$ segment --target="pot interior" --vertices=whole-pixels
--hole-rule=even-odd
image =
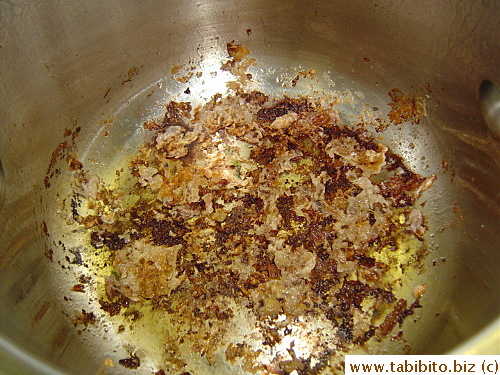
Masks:
[[[7,371],[23,373],[58,371],[69,373],[123,373],[118,361],[134,352],[141,353],[141,373],[157,372],[168,352],[158,336],[158,315],[144,318],[131,333],[115,334],[124,322],[105,318],[98,304],[103,286],[91,285],[87,294],[70,290],[91,271],[80,258],[102,261],[89,250],[88,241],[67,216],[73,177],[60,155],[74,154],[91,171],[111,181],[116,170],[122,169],[148,134],[141,124],[163,114],[168,100],[189,101],[196,105],[227,91],[226,82],[233,78],[219,67],[228,58],[226,44],[234,40],[249,48],[258,65],[249,68],[258,91],[295,97],[325,90],[353,98],[337,107],[343,122],[355,124],[360,113],[376,106],[383,117],[390,110],[388,93],[395,88],[405,93],[419,93],[425,102],[427,115],[418,123],[390,127],[379,136],[418,174],[438,176],[435,183],[421,200],[429,229],[425,237],[430,251],[421,269],[409,275],[403,288],[409,295],[415,285],[427,283],[427,291],[420,301],[423,306],[401,328],[413,354],[444,354],[461,345],[497,319],[499,306],[496,296],[499,285],[496,251],[498,218],[498,142],[483,120],[477,91],[483,79],[497,80],[498,40],[491,33],[496,24],[488,5],[478,6],[473,2],[445,3],[403,1],[395,5],[388,1],[359,4],[351,2],[209,2],[105,2],[90,1],[79,4],[2,4],[1,74],[0,203],[1,242],[0,255],[0,311],[1,357]],[[213,368],[198,357],[196,370],[235,373],[235,368],[221,360]],[[76,324],[74,320],[83,309],[100,317],[98,327]],[[314,80],[300,79],[294,87],[284,87],[298,72],[316,69]],[[395,353],[402,347],[388,340],[373,346],[377,353]],[[178,78],[198,71],[186,83]]]

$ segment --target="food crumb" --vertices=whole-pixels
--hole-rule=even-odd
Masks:
[[[105,358],[104,360],[104,364],[108,367],[114,367],[114,361],[110,358]]]
[[[417,299],[421,298],[425,293],[427,289],[427,285],[425,282],[424,284],[420,284],[416,286],[415,287],[413,290],[413,297]]]

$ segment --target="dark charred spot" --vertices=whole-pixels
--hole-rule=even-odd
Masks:
[[[70,205],[71,207],[72,216],[75,221],[78,221],[78,219],[80,216],[77,209],[81,207],[81,200],[76,194],[72,196]]]
[[[189,203],[189,207],[195,210],[203,211],[206,209],[206,205],[205,201],[201,200],[197,202],[193,202]]]
[[[398,323],[403,321],[406,316],[408,315],[406,307],[407,307],[407,302],[403,299],[399,299],[395,305],[392,312],[387,315],[383,323],[379,327],[377,334],[378,338],[387,336]]]
[[[335,195],[339,190],[343,192],[344,192],[351,188],[354,185],[342,174],[338,174],[337,177],[330,180],[326,182],[325,187],[325,195]]]
[[[360,257],[357,257],[358,261],[358,264],[362,266],[367,268],[371,268],[375,266],[375,259],[370,257],[362,256],[358,256]]]
[[[268,100],[268,96],[258,91],[253,91],[249,93],[241,92],[240,91],[237,95],[243,98],[246,102],[250,103],[254,103],[260,105],[264,103]]]
[[[109,236],[110,237],[105,237],[104,240],[104,244],[114,251],[119,250],[124,247],[125,243],[124,239],[119,237],[118,233],[114,233]]]
[[[367,331],[360,337],[356,338],[354,341],[355,344],[359,345],[367,341],[372,337],[374,336],[375,332],[375,328],[372,327]]]
[[[290,211],[291,211],[294,206],[293,203],[293,196],[290,196],[284,195],[280,197],[279,197],[277,201],[277,207],[281,215],[284,217],[288,216]]]
[[[86,312],[86,310],[82,309],[81,315],[78,316],[75,321],[75,324],[79,323],[84,325],[86,327],[89,325],[93,325],[95,324],[97,320],[95,314],[92,312]]]
[[[254,206],[257,212],[261,212],[263,209],[264,205],[264,201],[260,198],[249,193],[244,196],[243,200],[244,206],[247,208],[251,208],[249,207]]]
[[[135,310],[129,310],[124,313],[123,316],[127,317],[131,317],[131,321],[135,322],[136,321],[140,319],[143,316],[139,311]]]
[[[344,321],[338,328],[338,334],[341,340],[347,343],[348,343],[352,342],[353,338],[352,329],[352,325],[346,324]]]
[[[375,224],[376,220],[375,216],[374,216],[373,212],[370,212],[368,218],[369,224],[373,226]]]
[[[326,294],[332,287],[340,282],[338,278],[338,273],[336,268],[337,262],[324,251],[319,251],[317,259],[316,264],[311,273],[312,290],[321,296],[325,296]]]
[[[265,148],[260,147],[253,149],[251,152],[250,157],[257,162],[263,165],[267,165],[271,163],[274,159],[276,155],[276,152],[274,148]]]
[[[110,302],[100,299],[99,302],[101,309],[108,313],[111,317],[112,316],[119,314],[122,308],[128,308],[130,305],[130,301],[129,299],[125,297],[120,295],[120,297],[113,302]]]
[[[185,244],[185,239],[184,241],[183,236],[187,231],[183,222],[179,220],[160,220],[148,218],[144,218],[140,225],[143,228],[149,228],[151,231],[152,242],[156,245],[164,245],[169,247],[180,244]]]
[[[258,273],[264,274],[266,279],[279,279],[281,276],[281,272],[275,264],[270,255],[266,252],[261,252],[257,257],[257,261],[254,267]]]
[[[71,158],[68,163],[68,166],[71,171],[80,170],[84,169],[83,168],[83,164],[81,162],[74,158]]]
[[[106,231],[101,233],[97,232],[91,232],[91,245],[97,249],[101,248],[105,245],[111,250],[115,251],[119,250],[124,247],[126,243],[125,239],[121,238],[119,234],[115,232],[114,234],[110,232]]]
[[[166,106],[167,110],[161,125],[162,130],[163,129],[170,126],[179,126],[186,127],[187,121],[191,116],[191,104],[187,102],[178,102],[170,101]]]
[[[140,360],[140,359],[137,355],[133,354],[130,354],[132,355],[128,358],[122,359],[119,360],[119,364],[127,368],[131,369],[135,369],[139,367],[141,363]]]

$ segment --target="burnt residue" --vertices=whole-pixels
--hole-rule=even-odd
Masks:
[[[140,324],[133,324],[143,316],[135,303],[163,310],[174,323],[189,324],[192,329],[177,340],[211,360],[218,336],[240,311],[234,311],[229,302],[234,303],[257,320],[263,345],[274,347],[286,335],[294,335],[295,325],[277,328],[276,316],[282,312],[292,317],[306,316],[321,320],[337,334],[331,338],[339,351],[384,337],[411,315],[417,304],[408,307],[386,283],[381,283],[389,266],[377,261],[374,252],[395,250],[399,246],[393,236],[406,229],[393,220],[395,208],[413,203],[410,190],[415,190],[422,178],[408,169],[399,157],[387,151],[383,174],[376,176],[377,205],[372,205],[347,224],[340,222],[350,211],[349,203],[365,189],[359,179],[367,176],[360,165],[330,151],[327,146],[346,140],[361,155],[381,154],[386,151],[363,128],[353,129],[340,124],[334,110],[321,109],[309,99],[285,97],[272,101],[262,93],[255,91],[249,93],[239,92],[233,95],[239,111],[246,106],[252,107],[251,127],[228,118],[206,120],[206,129],[200,130],[196,121],[206,118],[188,103],[169,102],[161,123],[148,122],[143,127],[155,132],[151,142],[145,145],[130,165],[131,175],[140,178],[140,166],[152,167],[174,189],[172,195],[155,197],[156,190],[137,182],[131,191],[135,195],[145,194],[131,207],[117,212],[117,221],[109,223],[96,215],[87,220],[91,246],[108,254],[116,270],[105,276],[107,297],[98,301],[101,309],[110,316],[122,315],[131,329],[139,328]],[[201,134],[186,156],[172,161],[157,138],[171,126],[196,129]],[[175,256],[168,265],[171,272],[132,275],[135,267],[154,266],[160,247],[176,247]],[[359,243],[344,233],[352,230],[349,225],[375,226],[381,215],[385,215],[384,231]],[[219,139],[251,140],[249,160],[242,160],[237,147],[208,143],[217,131]],[[197,157],[215,148],[224,156],[213,163],[199,164]],[[298,113],[292,125],[283,127],[270,126],[273,121],[290,112]],[[148,277],[169,287],[153,293],[144,293],[144,282]],[[127,368],[139,368],[140,360],[134,353],[119,362]],[[105,207],[114,208],[112,193],[100,189],[99,198]],[[231,46],[228,50],[233,62],[246,56],[246,50]],[[300,358],[300,373],[315,373],[310,364],[312,358]],[[206,107],[214,111],[226,99],[216,95]],[[70,169],[81,170],[79,163],[69,160]],[[251,184],[238,186],[244,178],[251,178]],[[76,292],[85,291],[82,283],[74,286]],[[238,168],[245,164],[256,168],[246,171]],[[82,222],[75,202],[74,217]],[[140,251],[137,258],[129,257],[130,251]],[[362,333],[355,323],[363,318]],[[158,268],[167,269],[166,263],[157,262]],[[173,165],[175,170],[178,181],[170,175]],[[133,299],[142,302],[133,302],[123,297],[122,293]],[[373,325],[377,318],[383,323],[379,326]],[[197,190],[184,190],[193,184]],[[325,345],[325,337],[320,337],[321,345]],[[289,171],[300,178],[290,177]],[[237,156],[237,162],[228,159]]]
[[[139,357],[137,355],[133,354],[131,354],[130,357],[123,359],[121,359],[119,360],[119,364],[127,368],[132,369],[136,369],[139,367],[140,367],[141,362]]]
[[[245,99],[246,102],[254,104],[261,105],[267,101],[268,100],[268,96],[263,93],[259,91],[253,91],[249,92],[238,92],[237,95]]]
[[[62,160],[67,160],[69,166],[70,165],[69,160],[72,159],[71,154],[76,148],[75,141],[81,130],[80,126],[75,126],[74,130],[66,129],[64,133],[65,140],[59,143],[55,150],[52,152],[49,164],[46,173],[44,180],[45,189],[51,187],[51,179],[62,172],[57,166],[58,162]]]
[[[265,165],[272,163],[276,156],[276,150],[273,148],[265,148],[257,147],[251,151],[251,158],[260,164]]]
[[[122,82],[121,84],[123,85],[126,83],[131,82],[133,77],[139,73],[140,68],[136,66],[134,66],[129,69],[129,71],[123,77],[125,78]],[[142,66],[141,67],[142,69]]]
[[[401,207],[412,206],[418,198],[418,195],[414,194],[414,191],[424,182],[425,178],[409,170],[405,165],[402,158],[390,152],[386,152],[386,157],[387,169],[390,171],[400,170],[400,173],[394,175],[388,179],[378,184],[384,197],[392,199],[394,207]]]
[[[106,301],[102,299],[98,301],[100,306],[102,307],[100,308],[111,316],[113,316],[119,314],[122,308],[126,308],[125,309],[129,307],[131,301],[125,297],[119,294],[118,298],[114,299],[110,302],[111,301]]]
[[[191,112],[192,108],[190,102],[177,102],[171,101],[166,106],[167,110],[161,125],[162,129],[169,126],[180,126],[184,127],[189,128],[188,122],[191,117]]]
[[[91,233],[90,243],[94,248],[99,249],[106,245],[110,250],[115,251],[119,250],[124,247],[126,243],[124,239],[120,235],[119,233],[106,231],[102,232],[97,232],[95,231]]]
[[[273,121],[277,118],[282,116],[290,112],[300,113],[312,111],[311,103],[305,98],[301,98],[297,99],[285,96],[283,100],[282,100],[270,107],[263,108],[258,111],[256,118],[260,121],[269,123]]]
[[[44,253],[45,257],[50,261],[53,262],[53,256],[54,252],[53,249],[49,248],[47,248]]]
[[[394,88],[388,94],[391,99],[392,100],[388,103],[391,108],[390,112],[388,113],[388,117],[391,122],[396,125],[400,124],[404,122],[409,122],[413,124],[419,124],[422,118],[425,114],[425,106],[419,92],[404,94],[400,89]]]
[[[77,314],[73,320],[72,320],[75,327],[82,325],[87,328],[89,325],[95,325],[97,321],[97,319],[96,315],[92,312],[87,312],[84,308],[83,310],[82,308],[81,313]]]
[[[401,323],[408,314],[407,305],[407,301],[403,299],[399,299],[395,305],[391,313],[388,314],[383,322],[379,327],[376,333],[376,337],[380,340],[383,337],[387,336],[398,323]]]
[[[41,226],[43,232],[46,237],[50,237],[50,234],[49,234],[47,225],[45,221],[42,221]]]
[[[80,218],[80,213],[79,215],[78,210],[81,206],[81,198],[76,194],[75,194],[71,197],[71,201],[70,203],[72,216],[74,220],[78,222]]]
[[[54,151],[51,156],[50,162],[47,170],[45,179],[44,180],[45,188],[49,188],[51,186],[50,181],[56,174],[56,170],[55,165],[60,159],[64,158],[67,152],[69,145],[67,141],[60,143]]]
[[[71,248],[67,250],[72,256],[68,255],[65,256],[66,261],[71,264],[79,265],[83,265],[83,261],[82,254],[85,250],[85,248],[81,246],[77,247]]]
[[[129,317],[132,322],[135,322],[139,320],[143,315],[137,310],[133,309],[131,310],[127,310],[122,316]]]
[[[68,167],[71,171],[82,170],[83,168],[83,164],[78,160],[74,157],[71,157],[68,162]]]

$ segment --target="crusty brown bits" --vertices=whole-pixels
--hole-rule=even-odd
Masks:
[[[373,327],[371,327],[361,336],[354,339],[353,342],[355,344],[360,345],[364,343],[369,340],[369,339],[375,335],[375,328]]]
[[[97,249],[101,248],[105,245],[111,250],[115,251],[119,250],[125,246],[125,239],[121,237],[117,232],[113,233],[106,231],[101,233],[95,231],[91,233],[91,245]]]
[[[263,275],[265,281],[272,279],[279,279],[281,276],[281,272],[267,252],[261,252],[257,257],[257,261],[254,266],[257,272]]]
[[[413,205],[418,196],[413,193],[422,183],[425,179],[415,174],[408,175],[398,175],[391,177],[389,180],[381,182],[380,187],[383,196],[392,199],[394,207],[404,207]]]
[[[269,164],[273,161],[276,156],[276,152],[275,148],[274,148],[257,147],[251,151],[251,153],[250,157],[257,162],[263,165],[265,165]]]
[[[113,303],[102,300],[99,300],[99,304],[101,305],[101,309],[105,311],[111,316],[113,316],[119,314],[121,310],[121,304],[117,302]]]
[[[288,216],[290,211],[294,208],[294,199],[293,195],[283,195],[278,198],[277,205],[276,205],[281,215],[284,217]]]
[[[81,314],[77,315],[73,322],[75,326],[79,324],[83,324],[86,328],[89,325],[93,325],[96,323],[97,319],[94,313],[92,312],[88,312],[87,313],[85,309],[81,309]]]
[[[312,106],[306,98],[302,98],[296,99],[285,96],[284,98],[272,106],[270,107],[265,107],[261,109],[257,112],[257,120],[264,122],[273,122],[277,118],[289,113],[290,112],[298,113],[308,112],[312,110]]]
[[[341,311],[348,311],[352,305],[360,309],[364,297],[368,294],[369,290],[368,286],[358,281],[345,281],[340,291],[336,296],[338,301],[338,305]]]
[[[49,180],[56,174],[55,172],[55,168],[57,161],[63,158],[67,151],[70,146],[68,142],[66,141],[65,141],[60,143],[54,151],[51,156],[50,163],[47,170],[46,175],[44,182],[46,188],[50,187],[50,183]]]
[[[254,206],[257,212],[261,212],[264,206],[264,202],[263,199],[249,193],[248,193],[242,199],[246,208],[251,208],[249,207]]]
[[[123,315],[123,316],[128,317],[130,317],[131,321],[133,321],[134,322],[139,320],[143,315],[143,314],[138,311],[138,310],[132,309],[134,310],[127,310]]]
[[[103,299],[99,300],[99,303],[101,307],[101,309],[108,313],[111,317],[112,316],[119,314],[122,308],[128,308],[130,305],[130,300],[127,298],[123,296],[119,295],[119,296],[114,302],[110,302],[102,300]],[[112,296],[109,298],[113,298]]]
[[[335,259],[328,254],[329,253],[324,251],[319,251],[315,266],[311,272],[311,276],[312,290],[316,293],[322,297],[325,297],[327,292],[333,287],[341,281],[338,278],[338,273],[336,267],[337,263]]]
[[[241,294],[239,286],[239,279],[240,279],[239,275],[231,271],[229,272],[222,272],[217,276],[218,284],[220,287],[220,294],[229,297],[235,298]],[[233,315],[229,308],[231,318]]]
[[[148,130],[151,131],[155,131],[163,129],[164,127],[163,123],[159,124],[153,121],[147,121],[143,123],[143,127]]]
[[[152,242],[156,245],[164,245],[169,247],[172,246],[186,243],[182,236],[185,232],[185,228],[179,222],[175,221],[158,220],[154,220],[151,226],[151,230]],[[177,229],[179,232],[179,234],[174,236],[170,234],[175,232]]]
[[[345,192],[350,189],[353,185],[343,174],[339,173],[338,173],[335,179],[332,179],[328,181],[325,185],[325,197],[330,200],[332,196],[336,194],[340,190],[341,192]]]
[[[268,96],[259,91],[251,91],[250,93],[244,92],[238,92],[237,95],[245,99],[246,102],[254,104],[261,105],[267,101],[268,100]]]
[[[141,362],[139,357],[137,355],[133,354],[130,354],[132,355],[128,358],[122,359],[119,360],[119,364],[127,368],[131,369],[135,369],[139,367],[140,367]]]
[[[395,198],[413,197],[411,181],[418,178],[382,145],[378,144],[362,125],[354,126],[341,125],[335,108],[324,101],[311,98],[287,98],[271,99],[259,92],[246,93],[241,90],[225,97],[217,95],[208,103],[192,111],[187,104],[169,102],[164,123],[148,125],[155,143],[144,145],[131,165],[132,175],[138,179],[132,192],[135,196],[147,193],[131,208],[116,211],[115,222],[105,223],[97,218],[90,225],[92,246],[109,251],[116,239],[127,239],[124,247],[111,253],[116,276],[107,276],[106,289],[110,302],[100,303],[109,314],[128,313],[118,301],[122,294],[139,303],[149,298],[154,308],[163,308],[174,321],[188,323],[193,329],[183,337],[173,335],[172,339],[214,360],[214,349],[224,349],[230,342],[224,331],[242,313],[252,317],[263,330],[260,339],[273,351],[284,333],[278,329],[277,314],[299,317],[319,319],[336,328],[338,335],[332,344],[340,351],[364,342],[375,336],[378,329],[372,325],[375,320],[382,321],[392,311],[397,300],[387,281],[389,266],[376,260],[375,252],[397,250],[400,245],[395,236],[414,239],[414,235],[394,218],[409,210],[397,210],[391,205]],[[180,135],[196,133],[187,152],[172,156],[165,147],[174,131]],[[370,173],[360,167],[364,159],[380,161],[380,170]],[[238,52],[234,49],[226,66],[236,72],[245,61],[236,62]],[[146,181],[146,168],[150,176],[162,176],[162,185],[153,191],[151,181]],[[411,307],[402,310],[395,321],[400,322],[411,313]],[[112,200],[100,196],[106,207],[114,208]],[[310,358],[300,359],[306,373]],[[366,158],[352,159],[350,154],[358,154]],[[280,357],[272,366],[279,370]],[[321,346],[326,344],[325,337],[318,339]],[[399,176],[403,182],[390,179]],[[286,327],[285,336],[293,329]]]
[[[234,40],[232,42],[228,43],[227,44],[227,51],[230,57],[235,61],[240,61],[245,58],[249,53],[250,55],[250,50],[247,48],[238,44],[236,44]]]
[[[399,299],[394,307],[392,312],[387,315],[383,323],[379,327],[377,331],[376,335],[379,340],[383,337],[387,336],[398,323],[401,323],[401,317],[403,316],[407,306],[407,302],[403,299]]]
[[[68,165],[69,169],[73,171],[78,170],[84,169],[83,168],[83,164],[75,158],[71,158],[68,163]]]
[[[317,70],[315,69],[311,69],[308,71],[301,71],[297,73],[296,78],[295,76],[293,80],[292,78],[291,85],[293,87],[295,87],[297,83],[300,78],[307,78],[311,79],[314,78],[314,77],[317,72]]]
[[[421,116],[425,115],[425,108],[423,100],[420,97],[418,93],[405,95],[400,89],[394,88],[388,94],[392,101],[388,103],[392,108],[388,114],[389,120],[396,125],[400,124],[404,121],[408,121],[413,124],[420,124]]]
[[[191,117],[191,112],[192,108],[190,102],[178,102],[170,101],[166,106],[167,110],[164,118],[162,122],[162,128],[170,126],[177,126],[188,127],[188,121]]]

